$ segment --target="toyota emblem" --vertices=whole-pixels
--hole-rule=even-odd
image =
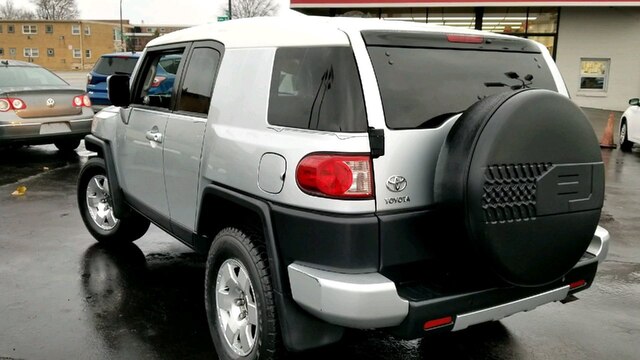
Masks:
[[[46,101],[46,105],[51,108],[55,106],[55,102],[53,98],[48,98]]]
[[[407,180],[402,176],[396,175],[392,175],[394,176],[389,177],[386,183],[386,187],[391,191],[394,192],[400,192],[404,190],[407,186]]]

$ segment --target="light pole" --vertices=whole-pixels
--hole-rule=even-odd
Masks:
[[[232,0],[228,0],[228,17],[230,21],[232,18]]]
[[[122,15],[122,0],[120,0],[120,35],[121,47],[123,51],[126,51],[124,40],[123,24]]]

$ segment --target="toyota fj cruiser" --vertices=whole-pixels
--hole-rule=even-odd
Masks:
[[[337,342],[346,328],[383,328],[400,338],[417,338],[432,333],[462,330],[474,324],[495,320],[551,302],[574,300],[574,294],[589,287],[608,248],[609,233],[598,225],[604,194],[604,170],[597,139],[584,114],[571,101],[557,67],[544,46],[526,39],[461,29],[365,19],[300,17],[240,20],[191,28],[165,35],[149,43],[131,77],[113,74],[108,81],[109,98],[114,105],[96,114],[86,147],[97,153],[81,170],[78,183],[79,210],[88,229],[97,240],[111,245],[141,238],[151,222],[195,250],[206,253],[205,306],[213,341],[221,359],[272,358],[286,350],[299,351]],[[159,63],[167,58],[178,59],[175,82],[163,92],[153,91]]]

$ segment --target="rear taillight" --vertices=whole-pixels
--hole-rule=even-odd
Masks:
[[[447,34],[446,36],[448,41],[454,43],[464,43],[479,44],[484,42],[484,37],[482,36],[477,35],[459,34]]]
[[[23,110],[27,108],[27,107],[26,103],[22,100],[18,98],[7,98],[5,99],[0,99],[0,112],[4,112],[12,110]]]
[[[352,199],[369,199],[373,198],[373,181],[371,161],[370,157],[360,155],[356,156],[324,154],[313,154],[307,156],[300,161],[296,170],[296,179],[299,187],[304,191],[313,195],[335,198]]]
[[[75,107],[91,107],[91,102],[87,94],[83,95],[74,96],[72,104]]]
[[[155,76],[151,85],[151,87],[158,87],[162,84],[161,83],[167,78],[163,76]]]

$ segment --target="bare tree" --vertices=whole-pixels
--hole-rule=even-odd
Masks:
[[[275,0],[231,0],[232,8],[231,18],[233,19],[266,16],[270,16],[275,14],[279,7]],[[226,12],[228,11],[228,5],[223,5],[222,10]]]
[[[79,18],[79,11],[75,0],[32,0],[32,2],[36,7],[36,11],[38,18],[46,20],[71,20]]]
[[[13,4],[13,0],[6,0],[4,5],[0,4],[0,19],[21,20],[30,20],[36,17],[35,13],[26,9],[18,8]]]

